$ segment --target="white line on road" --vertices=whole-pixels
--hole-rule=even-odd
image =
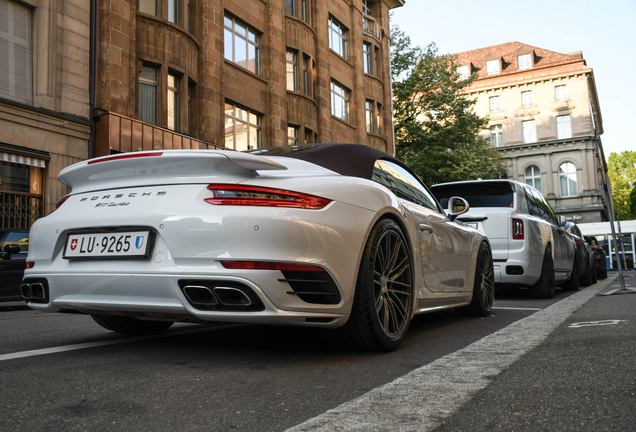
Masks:
[[[492,307],[492,309],[512,310],[516,310],[533,311],[537,311],[544,310],[541,308],[528,308],[510,307]]]
[[[467,402],[511,365],[532,349],[539,345],[570,316],[598,293],[598,289],[588,290],[577,293],[508,326],[460,350],[443,357],[387,384],[371,391],[290,429],[286,432],[381,431],[429,431],[437,427],[445,419]]]
[[[198,328],[176,331],[155,335],[141,336],[108,340],[104,341],[91,342],[53,347],[41,349],[24,351],[0,355],[0,361],[10,360],[28,357],[51,354],[90,348],[112,345],[134,342],[165,337],[195,333],[220,329],[226,329],[232,327],[240,326],[240,324],[227,324],[229,325],[210,326],[206,326]]]

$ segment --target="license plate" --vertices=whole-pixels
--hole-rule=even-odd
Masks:
[[[65,259],[74,258],[80,258],[147,257],[150,251],[150,231],[136,231],[132,232],[91,233],[77,234],[69,234],[67,240],[63,256]]]

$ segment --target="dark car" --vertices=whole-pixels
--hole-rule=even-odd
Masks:
[[[17,229],[1,229],[0,234],[0,301],[24,301],[20,289],[20,287],[26,266],[26,259],[28,251],[29,234],[29,230]]]
[[[574,222],[568,221],[564,228],[575,240],[577,250],[578,270],[580,285],[585,286],[589,286],[596,282],[596,276],[595,267],[593,261],[593,253],[589,244],[585,241],[584,237],[579,228]]]
[[[593,253],[593,260],[596,272],[597,278],[602,280],[607,278],[607,262],[605,250],[601,247],[596,237],[592,236],[585,236],[584,238],[590,246]]]

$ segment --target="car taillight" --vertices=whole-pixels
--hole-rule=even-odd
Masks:
[[[600,251],[604,251],[602,247],[597,246],[593,246],[591,249],[595,251],[602,252]]]
[[[524,238],[524,227],[523,220],[519,219],[512,219],[512,231],[513,239],[518,240],[523,240]]]
[[[285,263],[269,262],[241,261],[222,261],[221,263],[225,269],[231,269],[263,270],[299,271],[320,272],[326,271],[320,267],[310,265]]]
[[[233,205],[256,206],[287,207],[292,208],[315,209],[321,209],[328,205],[331,201],[320,197],[283,190],[270,188],[238,185],[225,185],[211,184],[206,188],[214,193],[214,197],[203,199],[208,203],[216,205]]]
[[[66,195],[61,198],[60,199],[56,205],[56,209],[58,209],[69,197],[70,199],[70,195]]]
[[[575,242],[576,246],[583,246],[583,244],[581,240],[576,238],[575,237]]]
[[[160,156],[164,153],[160,152],[154,152],[152,153],[130,153],[103,158],[91,160],[88,161],[88,165],[116,160],[136,158],[149,157],[155,157]]]
[[[26,262],[26,268],[29,269],[33,268],[34,266],[34,262]]]

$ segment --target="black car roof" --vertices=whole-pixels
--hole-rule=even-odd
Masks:
[[[283,156],[307,161],[346,176],[350,176],[371,179],[375,162],[379,159],[392,161],[410,171],[412,171],[397,159],[377,149],[365,145],[342,143],[318,143],[309,144],[273,147],[250,151],[251,154],[269,156]]]

